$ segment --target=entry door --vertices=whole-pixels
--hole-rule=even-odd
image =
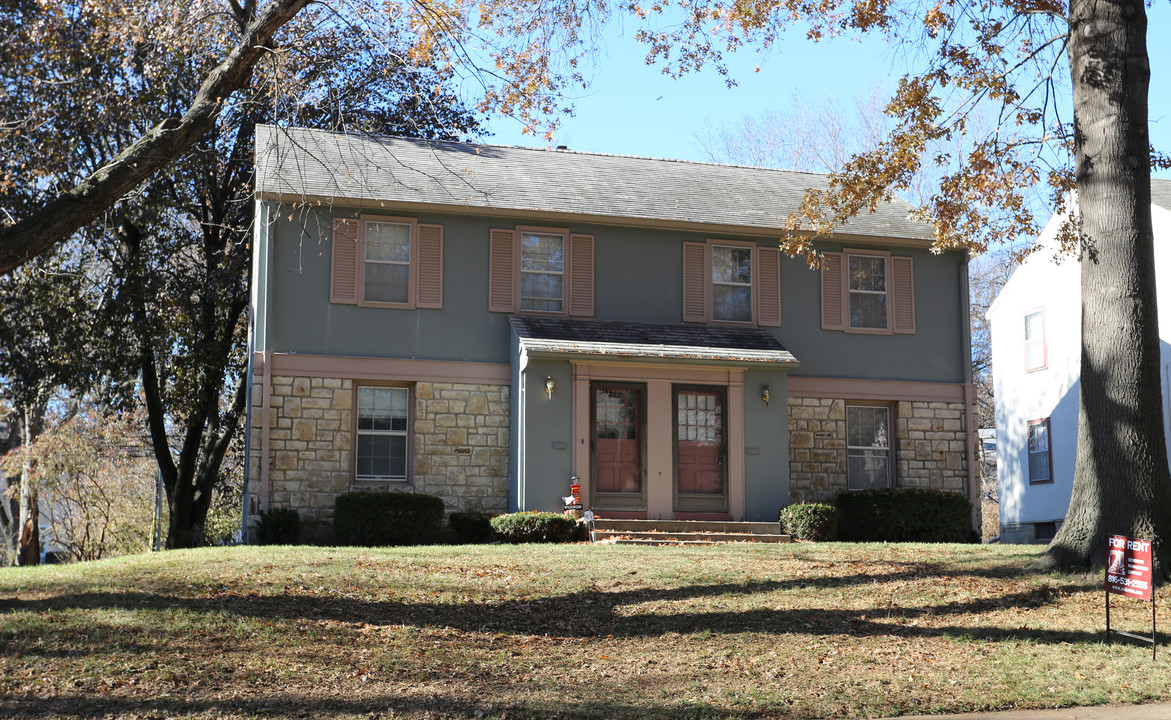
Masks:
[[[601,509],[626,510],[645,510],[645,496],[644,447],[645,387],[637,385],[593,384],[592,389],[592,427],[593,507]]]
[[[726,411],[726,396],[723,388],[678,388],[674,389],[675,425],[675,510],[685,512],[727,512]]]

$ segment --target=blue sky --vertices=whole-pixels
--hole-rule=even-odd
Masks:
[[[872,40],[861,42],[841,39],[819,43],[810,42],[797,32],[765,56],[743,51],[730,63],[739,85],[729,89],[713,68],[675,80],[644,64],[645,49],[635,43],[629,31],[623,36],[612,35],[598,61],[591,88],[576,100],[576,116],[565,118],[552,143],[520,133],[519,124],[507,119],[492,119],[490,143],[540,147],[563,144],[574,150],[706,161],[695,137],[707,124],[718,125],[735,122],[747,115],[758,116],[770,108],[785,110],[795,92],[810,100],[830,94],[849,107],[854,97],[874,86],[891,91],[902,71],[886,44]],[[1171,154],[1171,76],[1171,44],[1163,40],[1171,26],[1171,3],[1160,2],[1148,9],[1149,49],[1152,71],[1150,110],[1152,142]],[[1160,172],[1160,177],[1171,177],[1171,172]]]

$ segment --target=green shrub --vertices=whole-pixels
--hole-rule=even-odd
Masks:
[[[421,494],[390,492],[353,492],[337,496],[335,503],[334,527],[337,543],[345,545],[372,546],[416,544],[430,541],[443,516],[443,501],[437,497]]]
[[[563,514],[550,512],[520,512],[493,517],[490,522],[492,529],[504,540],[511,543],[564,542],[572,538],[577,522],[572,518]]]
[[[294,545],[299,541],[301,522],[298,512],[291,508],[272,508],[258,512],[259,518],[256,529],[257,542],[261,545]]]
[[[450,514],[449,519],[450,524],[457,534],[460,542],[466,544],[481,543],[489,541],[493,531],[491,524],[492,515],[485,512],[454,512]]]
[[[840,538],[844,540],[867,541],[967,542],[971,540],[971,501],[959,493],[921,488],[898,488],[894,489],[871,489],[840,494],[837,500],[840,522]]]
[[[834,506],[820,503],[802,503],[790,505],[781,509],[779,516],[780,523],[785,532],[801,540],[830,541],[836,539],[838,528],[838,511]]]

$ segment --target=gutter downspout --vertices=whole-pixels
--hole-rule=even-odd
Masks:
[[[972,529],[978,533],[982,529],[979,524],[980,516],[979,488],[977,485],[975,441],[979,436],[975,415],[975,391],[971,361],[971,323],[969,277],[970,252],[965,252],[963,262],[960,267],[960,289],[963,357],[967,359],[964,365],[964,392],[968,487],[968,497],[972,504]]]

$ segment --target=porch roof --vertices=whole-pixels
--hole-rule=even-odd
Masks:
[[[800,364],[775,338],[762,329],[725,326],[701,326],[541,317],[512,315],[509,320],[523,350],[532,354],[599,356],[646,359],[666,359],[680,361],[720,362],[783,365],[793,369]]]

